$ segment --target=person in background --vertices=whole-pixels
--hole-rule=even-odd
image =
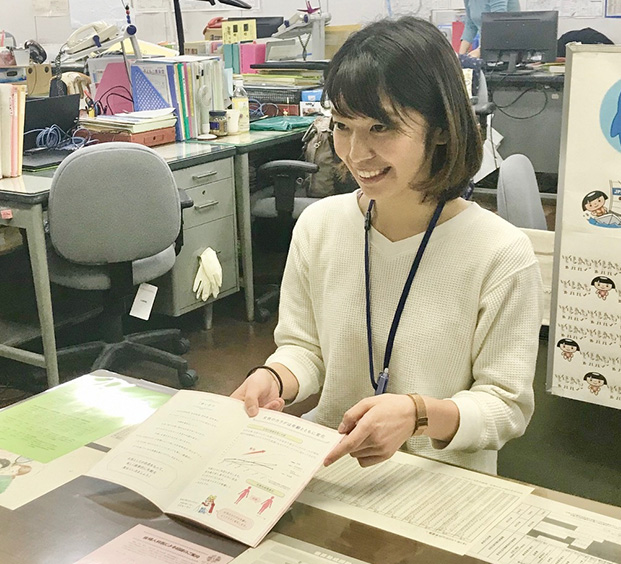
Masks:
[[[542,288],[539,266],[527,235],[498,216],[461,197],[482,162],[481,139],[457,58],[449,42],[432,23],[413,17],[378,21],[349,37],[330,62],[324,89],[333,106],[334,150],[358,182],[359,191],[327,197],[308,207],[296,221],[282,284],[278,324],[275,333],[277,349],[262,366],[253,368],[232,396],[244,401],[248,415],[255,416],[259,407],[282,410],[285,400],[298,402],[321,391],[318,405],[308,417],[343,434],[342,440],[323,461],[327,466],[348,453],[364,467],[389,459],[397,449],[495,474],[498,448],[525,431],[534,409],[533,381],[542,315]]]
[[[464,0],[466,15],[465,25],[460,44],[459,54],[468,54],[473,57],[480,57],[480,47],[470,50],[475,38],[481,29],[482,13],[487,12],[499,12],[520,11],[519,0]]]

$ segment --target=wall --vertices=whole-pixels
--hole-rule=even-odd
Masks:
[[[14,0],[0,0],[3,27],[14,34],[20,43],[35,37],[55,53],[73,29],[90,21],[101,19],[122,24],[125,18],[119,0],[21,0],[17,11]],[[412,13],[428,18],[432,9],[463,8],[463,0],[321,0],[321,6],[332,14],[332,25],[367,22],[387,14],[389,6],[393,14]],[[186,41],[202,39],[202,29],[211,18],[216,16],[271,15],[289,16],[304,5],[304,0],[254,0],[259,3],[260,9],[251,11],[228,9],[220,10],[206,2],[181,0],[186,10],[184,21]],[[169,0],[131,0],[136,8],[134,18],[139,30],[139,38],[150,41],[174,40],[174,27]],[[607,35],[617,43],[621,43],[621,19],[562,17],[559,22],[559,35],[570,29],[592,27]],[[556,9],[564,0],[521,0],[522,9]],[[156,7],[149,13],[138,12],[146,6]],[[317,5],[318,0],[312,0],[312,5]]]

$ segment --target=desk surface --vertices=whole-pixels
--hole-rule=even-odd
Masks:
[[[234,146],[238,154],[243,154],[269,146],[284,143],[301,139],[306,131],[306,128],[298,128],[288,131],[252,131],[235,135],[230,135],[208,142],[213,144]]]
[[[565,74],[557,74],[546,72],[535,72],[528,74],[502,74],[501,72],[485,71],[486,82],[497,87],[501,84],[513,85],[526,84],[531,85],[535,84],[546,85],[554,85],[561,88],[564,84],[565,78]]]
[[[183,169],[195,165],[250,152],[268,146],[301,139],[306,129],[301,128],[289,131],[255,131],[205,142],[197,141],[178,142],[160,146],[154,148],[169,164],[171,170]],[[46,203],[51,182],[55,168],[34,172],[30,172],[15,178],[0,178],[0,201],[29,204]]]
[[[187,168],[194,165],[234,156],[236,151],[234,146],[195,142],[184,142],[159,146],[154,148],[168,163],[172,170]],[[30,204],[43,203],[47,201],[51,182],[55,169],[49,169],[41,171],[30,172],[18,177],[0,179],[0,201]]]
[[[170,519],[152,504],[140,496],[120,486],[88,477],[82,476],[13,511],[0,507],[0,563],[5,564],[71,564],[139,523],[233,556],[240,554],[246,547],[241,544],[177,520]],[[374,564],[398,564],[412,562],[419,564],[447,564],[480,562],[474,558],[461,556],[375,528],[360,522],[297,503],[277,524],[275,530],[292,537]],[[619,519],[621,515],[621,509],[537,487],[535,493],[542,497]]]

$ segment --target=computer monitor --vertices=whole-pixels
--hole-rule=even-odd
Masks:
[[[557,51],[558,11],[525,11],[523,12],[491,12],[482,14],[481,39],[481,56],[488,63],[504,62],[508,63],[507,73],[514,73],[518,64],[532,60],[538,54],[542,62],[551,62],[555,60]]]

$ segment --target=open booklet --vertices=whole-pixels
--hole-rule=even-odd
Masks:
[[[336,431],[288,414],[262,409],[256,417],[249,419],[240,400],[203,392],[183,390],[177,393],[91,469],[88,475],[116,483],[135,491],[151,501],[167,514],[183,517],[255,548],[292,503],[321,466],[325,457],[343,436]]]

